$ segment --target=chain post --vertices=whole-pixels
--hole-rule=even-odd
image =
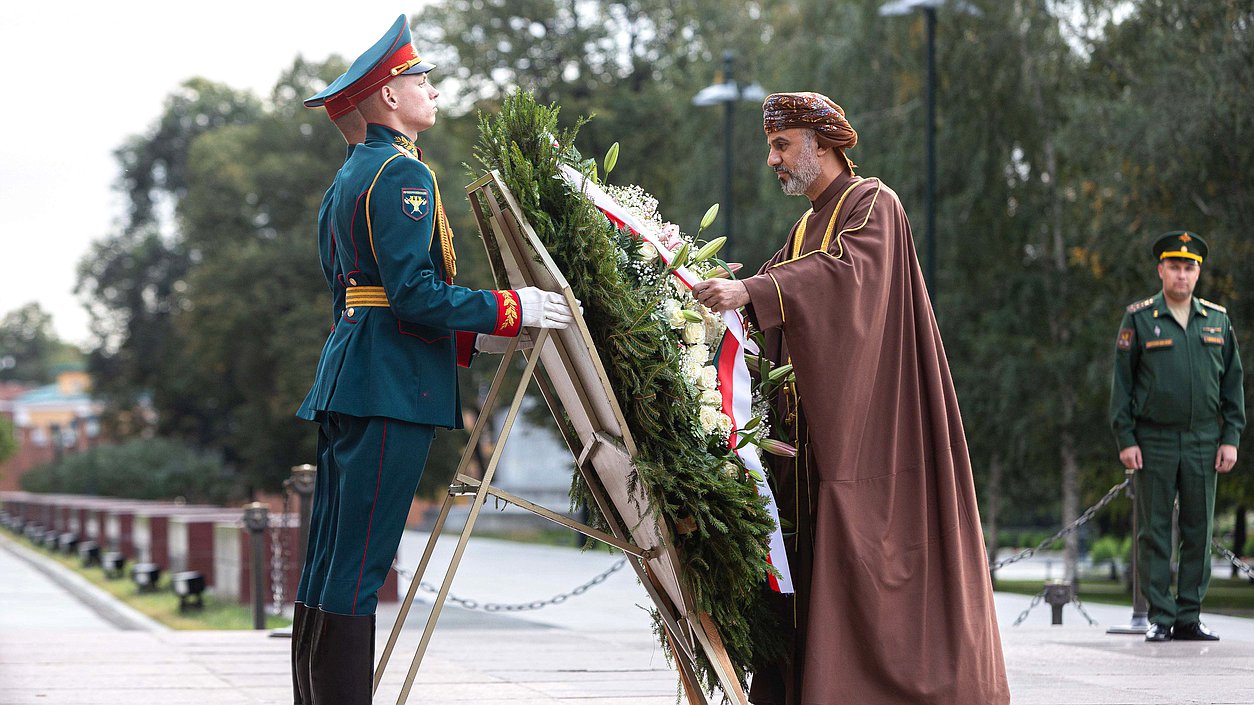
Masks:
[[[1139,530],[1136,506],[1136,483],[1134,470],[1125,470],[1128,486],[1126,495],[1132,503],[1131,522],[1132,545],[1129,568],[1133,601],[1132,608],[1132,615],[1129,624],[1113,626],[1107,629],[1107,634],[1121,634],[1142,635],[1149,629],[1148,612],[1148,603],[1141,590],[1139,572],[1139,562],[1137,546],[1137,537]]]
[[[268,511],[265,505],[257,501],[244,506],[243,523],[251,535],[252,562],[252,587],[253,623],[254,629],[265,629],[264,577],[263,573],[264,559],[264,534],[269,522]]]
[[[316,466],[307,463],[291,467],[291,476],[287,481],[298,496],[299,528],[299,540],[298,549],[300,558],[303,563],[308,549],[308,543],[312,506],[312,497],[315,489],[316,475]]]

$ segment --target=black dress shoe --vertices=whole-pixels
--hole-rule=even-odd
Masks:
[[[1201,623],[1197,622],[1195,623],[1182,625],[1178,624],[1172,629],[1172,638],[1177,640],[1196,641],[1218,641],[1220,637]]]
[[[1152,623],[1146,632],[1145,639],[1148,642],[1163,642],[1172,640],[1172,628],[1168,626],[1156,623]]]

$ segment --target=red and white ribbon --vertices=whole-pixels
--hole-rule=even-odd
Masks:
[[[744,320],[738,311],[727,311],[721,314],[727,328],[717,348],[715,359],[723,412],[733,420],[728,444],[752,473],[758,493],[766,500],[766,508],[774,524],[769,541],[768,562],[780,573],[778,577],[768,572],[768,580],[773,591],[790,595],[794,589],[779,523],[777,503],[766,480],[766,473],[753,443],[736,450],[738,432],[752,417],[752,390],[750,377],[744,357],[745,350],[757,355],[756,345],[746,337]],[[567,181],[575,190],[585,194],[616,226],[630,230],[655,248],[665,263],[670,264],[676,256],[659,240],[659,234],[653,226],[641,220],[619,204],[595,182],[586,179],[583,174],[568,165],[562,165],[561,170]],[[672,273],[691,290],[701,278],[685,267],[679,267]]]

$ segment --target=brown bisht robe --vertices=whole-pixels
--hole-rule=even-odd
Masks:
[[[785,392],[789,408],[780,430],[800,446],[798,458],[772,462],[782,515],[797,533],[788,542],[797,592],[796,602],[777,596],[785,623],[796,625],[794,659],[753,674],[752,702],[778,705],[1003,705],[1010,700],[970,463],[953,384],[903,208],[894,192],[876,179],[863,179],[844,173],[819,196],[801,234],[795,226],[786,244],[757,275],[744,280],[752,300],[751,315],[766,337],[765,354],[778,364],[791,361],[796,375],[795,391]]]

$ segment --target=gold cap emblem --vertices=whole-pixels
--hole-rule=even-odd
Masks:
[[[1184,233],[1179,236],[1180,242],[1185,243],[1189,242],[1193,239],[1188,233]]]

